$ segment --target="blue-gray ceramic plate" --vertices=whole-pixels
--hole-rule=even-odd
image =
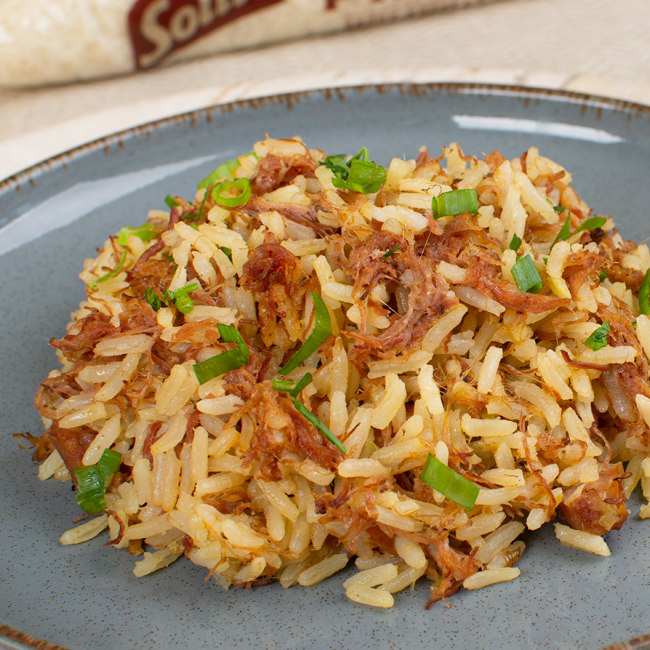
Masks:
[[[80,546],[60,546],[58,539],[79,513],[68,484],[39,481],[29,452],[20,450],[11,433],[29,431],[40,435],[43,426],[31,403],[38,384],[57,363],[49,338],[62,335],[69,315],[85,294],[77,273],[106,237],[123,226],[141,224],[149,208],[163,208],[166,194],[191,196],[198,180],[269,133],[275,137],[302,136],[309,145],[334,153],[369,147],[374,160],[387,163],[395,156],[416,157],[421,144],[439,153],[443,144],[458,140],[466,153],[480,154],[498,149],[509,157],[519,156],[532,145],[574,172],[574,185],[596,212],[614,215],[624,237],[641,240],[649,237],[650,109],[581,95],[497,86],[433,85],[372,87],[322,91],[244,102],[189,114],[107,138],[40,165],[0,184],[0,405],[0,622],[27,635],[72,649],[263,648],[425,648],[466,650],[492,648],[591,650],[650,631],[650,525],[638,518],[639,500],[633,497],[625,529],[606,535],[612,556],[605,558],[562,547],[550,527],[526,538],[528,549],[519,563],[519,579],[477,591],[463,591],[425,612],[427,584],[398,595],[393,610],[375,610],[347,600],[338,574],[315,588],[294,587],[285,591],[277,584],[251,590],[224,591],[205,575],[207,571],[184,560],[141,580],[132,575],[134,556],[103,547],[102,537]],[[24,648],[29,639],[2,627],[1,648]]]

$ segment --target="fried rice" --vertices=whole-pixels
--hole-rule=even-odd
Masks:
[[[88,541],[108,527],[109,544],[137,555],[134,573],[141,578],[185,556],[225,588],[269,584],[312,586],[345,568],[354,557],[358,571],[342,584],[351,601],[391,608],[396,593],[422,579],[431,583],[427,607],[464,587],[474,589],[519,577],[515,564],[526,547],[518,537],[553,520],[561,544],[601,555],[610,553],[603,536],[627,521],[626,501],[640,481],[646,501],[650,497],[649,248],[622,239],[610,217],[595,217],[573,188],[571,173],[532,148],[511,161],[496,151],[481,158],[466,155],[454,142],[436,159],[423,146],[416,160],[394,159],[385,170],[361,153],[353,158],[308,148],[300,139],[266,139],[204,180],[193,201],[169,196],[170,211],[152,210],[144,227],[122,229],[81,272],[88,297],[73,314],[65,336],[51,341],[63,364],[40,385],[34,402],[48,429],[39,439],[26,434],[35,445],[40,477],[73,482],[81,508],[100,515],[63,534],[64,545]],[[650,517],[650,505],[641,506],[641,518]],[[371,177],[352,178],[362,167]]]

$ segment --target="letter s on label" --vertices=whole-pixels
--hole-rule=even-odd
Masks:
[[[155,45],[155,49],[151,52],[141,55],[139,59],[139,63],[141,67],[145,68],[153,65],[170,51],[173,45],[173,40],[169,32],[158,23],[158,17],[170,8],[169,0],[157,0],[147,6],[143,13],[141,23],[141,32],[144,37]]]

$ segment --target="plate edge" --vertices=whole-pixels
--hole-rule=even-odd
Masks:
[[[502,84],[457,82],[405,83],[392,82],[351,86],[330,87],[292,92],[220,103],[149,122],[114,133],[70,149],[47,159],[0,181],[0,197],[12,190],[19,191],[25,185],[34,183],[36,178],[49,171],[63,167],[76,158],[100,149],[107,151],[114,145],[122,146],[125,140],[176,124],[194,122],[204,115],[209,121],[213,112],[229,113],[237,109],[258,108],[267,104],[284,104],[289,110],[296,104],[319,93],[328,100],[336,98],[344,100],[348,94],[375,91],[382,94],[396,90],[403,94],[421,96],[438,93],[459,94],[478,94],[485,93],[497,96],[513,96],[529,99],[564,100],[587,108],[606,109],[639,117],[644,114],[650,117],[650,106],[624,100],[567,90]]]
[[[9,650],[67,650],[66,648],[43,640],[33,638],[26,634],[1,623],[0,624],[0,647]]]

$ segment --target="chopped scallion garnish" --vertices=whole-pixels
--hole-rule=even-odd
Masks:
[[[180,205],[179,204],[172,196],[168,194],[165,199],[166,204],[170,209],[174,207],[178,207]]]
[[[289,380],[285,380],[274,378],[272,381],[272,388],[279,391],[288,392],[292,391],[296,387],[296,382]]]
[[[511,271],[513,277],[519,289],[523,292],[538,293],[543,287],[543,283],[541,278],[530,255],[527,254],[518,258]]]
[[[568,215],[564,224],[558,233],[555,239],[551,245],[551,251],[556,243],[561,240],[565,241],[569,238],[570,234],[570,215]]]
[[[151,306],[153,310],[157,312],[161,308],[162,304],[161,300],[158,295],[156,291],[150,287],[146,287],[144,294],[144,300]]]
[[[193,302],[188,294],[198,289],[199,286],[196,282],[172,291],[166,291],[164,298],[167,305],[171,307],[173,304],[181,313],[188,314],[192,312],[194,308]]]
[[[382,259],[385,260],[398,250],[401,246],[401,244],[398,244],[386,252],[382,255]]]
[[[218,323],[217,327],[221,336],[224,341],[237,343],[237,347],[219,354],[193,366],[197,379],[201,385],[219,376],[237,368],[247,365],[250,357],[250,352],[243,338],[234,326],[229,326]]]
[[[607,321],[604,321],[601,326],[590,335],[584,343],[588,347],[595,351],[599,350],[607,345],[607,336],[610,330],[610,327]]]
[[[121,465],[122,455],[112,450],[106,449],[97,464],[88,466],[83,466],[73,470],[76,476],[78,491],[76,495],[76,499],[81,508],[88,514],[93,514],[105,510],[107,506],[104,495],[112,477]]]
[[[226,207],[236,207],[247,203],[251,196],[250,181],[246,178],[240,178],[232,181],[228,181],[220,183],[214,186],[212,190],[212,199],[219,204]],[[232,189],[239,191],[239,195],[232,195]]]
[[[645,274],[641,285],[639,291],[638,297],[639,303],[639,307],[642,314],[646,315],[650,315],[650,268]]]
[[[606,271],[602,271],[599,275],[598,277],[600,282],[601,282],[608,277],[608,272]]]
[[[326,157],[320,164],[332,170],[334,174],[332,182],[335,187],[368,194],[376,193],[386,181],[386,170],[381,166],[369,160],[369,153],[367,148],[363,147],[358,153],[346,162],[346,154],[340,154]]]
[[[478,193],[473,189],[450,190],[432,198],[432,210],[436,219],[446,216],[452,216],[466,212],[474,214],[478,211]]]
[[[517,252],[522,242],[522,239],[516,234],[514,234],[509,245],[509,249],[513,250],[513,251]]]
[[[423,470],[420,476],[420,480],[467,510],[472,510],[480,491],[479,487],[458,473],[448,467],[431,454],[429,454]]]
[[[303,389],[312,382],[313,378],[311,373],[306,373],[298,383],[288,380],[283,380],[276,378],[272,380],[272,388],[279,391],[288,392],[292,398],[297,398]]]
[[[226,247],[222,247],[221,249],[224,254],[228,257],[231,262],[232,262],[232,251],[230,248]]]
[[[197,189],[207,188],[211,185],[213,185],[219,181],[232,180],[234,170],[240,166],[239,158],[237,158],[222,164],[218,167],[207,177],[198,184]],[[252,151],[244,155],[244,157],[256,154]]]
[[[583,231],[596,229],[597,228],[601,228],[606,223],[607,219],[606,217],[595,216],[590,218],[586,220],[577,228],[573,234],[576,234]]]
[[[325,425],[302,404],[298,399],[294,399],[294,408],[302,415],[315,427],[322,432],[325,438],[339,449],[343,454],[347,453],[346,449],[338,439],[329,429],[326,425]]]
[[[554,204],[553,209],[556,213],[561,214],[566,210],[568,209],[561,205],[555,206]]]
[[[97,285],[104,282],[117,275],[121,270],[126,258],[127,252],[125,249],[122,253],[119,263],[116,267],[99,278],[89,283],[88,288],[93,289]]]
[[[386,170],[381,166],[376,163],[370,161],[358,159],[352,159],[350,162],[350,171],[346,180],[342,180],[337,178],[332,179],[333,185],[338,188],[351,190],[365,194],[372,194],[379,191],[381,187],[386,181]]]
[[[156,237],[157,233],[155,227],[151,224],[145,224],[139,227],[125,227],[120,230],[118,234],[118,244],[125,246],[127,245],[129,236],[135,236],[139,238],[144,242],[150,241]]]
[[[318,350],[321,345],[332,333],[331,319],[327,308],[321,297],[312,290],[311,293],[314,303],[314,327],[311,333],[291,360],[277,372],[281,375],[286,375],[290,373],[294,370],[308,358]]]

